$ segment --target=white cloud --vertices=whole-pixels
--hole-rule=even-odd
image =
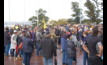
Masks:
[[[57,20],[63,18],[71,18],[71,14],[73,13],[71,9],[71,2],[74,1],[79,1],[77,2],[81,3],[81,7],[83,7],[83,8],[81,9],[85,9],[83,6],[84,6],[84,2],[87,0],[25,0],[25,19],[24,18],[24,0],[10,0],[10,21],[17,21],[21,22],[25,20],[26,22],[27,20],[28,22],[28,19],[32,16],[37,14],[34,12],[40,8],[42,8],[47,11],[47,14],[46,14],[50,19],[54,19]],[[4,21],[9,21],[9,5],[8,7],[9,0],[4,0]]]

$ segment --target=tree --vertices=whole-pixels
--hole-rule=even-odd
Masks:
[[[73,23],[75,21],[71,18],[66,21],[69,23]]]
[[[59,21],[53,20],[52,21],[51,19],[50,24],[53,25]]]
[[[99,22],[101,20],[102,16],[100,14],[102,10],[103,13],[103,8],[102,3],[104,2],[100,2],[97,0],[93,0],[94,4],[95,2],[96,10],[95,8],[96,12],[96,17],[98,20]]]
[[[72,16],[74,19],[75,23],[79,23],[80,22],[80,18],[81,10],[79,7],[79,3],[77,2],[72,2],[71,5],[72,3],[72,8],[71,9],[73,10],[74,14],[72,14]]]
[[[90,24],[90,19],[85,19],[81,22],[84,24]]]
[[[35,16],[31,16],[33,17],[29,18],[29,22],[30,21],[35,25],[42,25],[42,21],[43,17],[45,21],[46,22],[46,24],[49,19],[49,17],[45,15],[45,14],[48,12],[40,8],[39,10],[35,11],[37,15]]]
[[[58,21],[54,20],[50,21],[50,22],[53,26],[58,25],[68,24],[67,19],[59,19]]]
[[[31,16],[33,17],[29,18],[29,22],[30,20],[33,24],[33,26],[36,26],[37,24],[37,17],[35,16]]]
[[[43,17],[44,18],[46,23],[49,19],[47,16],[44,15],[48,12],[40,8],[38,11],[35,12],[38,14],[38,18],[39,22],[37,23],[41,24],[42,22]]]
[[[85,11],[87,15],[87,16],[90,20],[90,23],[96,23],[94,22],[99,23],[101,21],[99,17],[99,14],[100,10],[98,9],[96,9],[98,5],[96,1],[98,0],[94,0],[96,4],[96,6],[89,0],[87,0],[85,4],[84,3],[85,7],[87,7],[88,10]]]
[[[60,25],[67,24],[67,22],[68,24],[67,19],[59,19],[58,22]]]
[[[102,0],[101,5],[103,10],[103,0]]]

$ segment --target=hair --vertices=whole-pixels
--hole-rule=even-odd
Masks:
[[[26,34],[27,39],[28,38],[30,38],[30,33],[28,31]]]
[[[73,34],[71,34],[67,36],[67,37],[69,40],[72,35]]]
[[[95,26],[92,31],[92,35],[95,36],[99,35],[98,34],[98,26]]]
[[[83,33],[83,34],[88,35],[88,32],[86,31],[84,32]]]

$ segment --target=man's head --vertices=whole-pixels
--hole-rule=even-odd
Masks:
[[[14,30],[14,34],[17,34],[17,30]]]
[[[99,22],[98,29],[99,33],[102,34],[103,34],[103,22],[101,22],[100,24]]]
[[[98,34],[98,26],[95,26],[92,31],[92,35],[97,36]]]
[[[87,30],[86,32],[83,32],[83,36],[86,37],[88,34]]]
[[[26,31],[22,31],[22,35],[25,36],[26,35]]]
[[[66,38],[71,39],[72,39],[72,35],[71,34]]]
[[[45,37],[50,37],[50,32],[46,32],[45,35]]]

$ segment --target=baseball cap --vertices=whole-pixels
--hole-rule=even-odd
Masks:
[[[16,31],[18,30],[14,30],[14,33],[18,32]]]

